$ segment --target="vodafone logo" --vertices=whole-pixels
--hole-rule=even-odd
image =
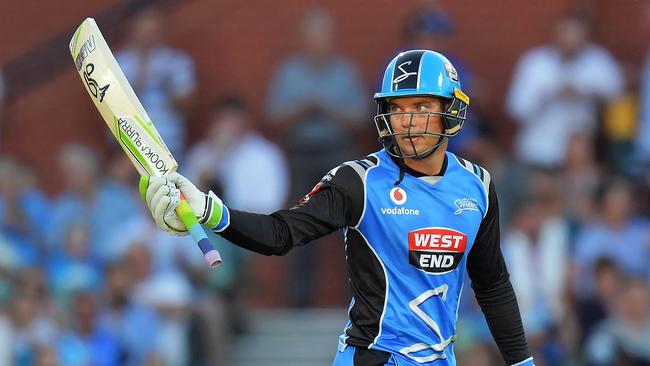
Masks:
[[[463,233],[453,229],[441,227],[426,228],[420,229],[408,233],[409,259],[410,264],[422,270],[432,273],[445,273],[457,268],[464,254],[467,244],[467,236]]]
[[[405,203],[407,199],[407,195],[405,190],[401,188],[397,187],[394,187],[390,192],[390,198],[394,204],[398,205],[402,205]]]

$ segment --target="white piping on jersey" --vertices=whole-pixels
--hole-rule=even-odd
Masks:
[[[343,343],[343,347],[347,346],[346,340],[350,337],[347,333],[347,330],[352,328],[353,325],[351,321],[351,317],[350,313],[353,307],[356,303],[356,300],[354,296],[353,296],[347,312],[348,316],[348,322],[344,328],[343,333],[341,337],[340,336],[338,341]]]
[[[533,360],[533,357],[532,356],[524,360],[519,362],[512,365],[510,366],[519,366],[527,363]]]
[[[360,230],[356,230],[363,239],[368,246],[370,248],[380,264],[382,268],[384,274],[386,285],[386,289],[384,299],[384,303],[379,323],[379,327],[377,335],[374,339],[373,342],[368,345],[367,349],[372,349],[373,345],[375,345],[382,333],[382,328],[384,317],[385,317],[388,300],[389,288],[389,283],[387,271],[383,262],[377,253],[374,247],[372,247],[367,239]]]
[[[470,166],[474,166],[474,164],[462,158],[458,158],[455,154],[451,154],[455,158],[459,165],[469,172],[481,182],[485,196],[486,202],[486,207],[483,216],[484,219],[487,214],[487,210],[488,212],[490,202],[489,201],[489,192],[490,176],[487,170],[483,168],[479,167],[479,169],[482,169],[484,173],[484,179],[482,180]],[[461,159],[466,162],[470,167],[467,166],[459,160]]]
[[[458,321],[459,309],[460,304],[462,296],[464,284],[464,282],[463,280],[461,284],[460,291],[458,292],[458,296],[456,310],[455,316],[456,315],[454,323],[454,334],[456,334],[456,325]]]
[[[377,163],[373,166],[371,166],[360,176],[362,180],[363,188],[363,207],[362,212],[358,221],[353,228],[358,230],[358,228],[362,221],[365,215],[367,206],[367,191],[366,184],[367,176],[370,170],[380,166],[381,160],[374,154],[369,154],[377,159]]]
[[[356,161],[352,161],[350,162],[345,162],[342,164],[349,166],[354,169],[356,173],[357,173],[364,183],[365,186],[365,178],[366,170],[360,167],[359,164],[356,163]],[[368,160],[363,160],[366,161]]]

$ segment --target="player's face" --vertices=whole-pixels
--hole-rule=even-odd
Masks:
[[[433,148],[439,141],[440,137],[436,135],[426,133],[443,133],[442,118],[440,115],[430,113],[439,113],[443,112],[444,105],[441,99],[433,97],[419,96],[414,97],[400,97],[389,100],[389,113],[395,113],[390,115],[390,123],[398,145],[404,155],[410,155],[423,153]]]

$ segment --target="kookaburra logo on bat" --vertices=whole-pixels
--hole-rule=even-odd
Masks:
[[[93,72],[95,67],[93,63],[88,63],[83,73],[83,77],[86,84],[90,92],[95,98],[99,98],[100,103],[101,101],[102,103],[106,92],[110,85],[109,83],[104,86],[100,86],[95,79],[91,78]]]

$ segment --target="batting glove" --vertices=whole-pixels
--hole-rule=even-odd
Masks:
[[[223,226],[222,221],[227,220],[227,212],[221,200],[211,191],[206,194],[197,189],[189,180],[178,173],[175,172],[161,177],[149,177],[147,182],[147,178],[141,178],[140,185],[140,193],[147,205],[157,226],[169,233],[175,235],[187,235],[187,229],[175,210],[180,202],[182,193],[200,223],[212,229]]]

